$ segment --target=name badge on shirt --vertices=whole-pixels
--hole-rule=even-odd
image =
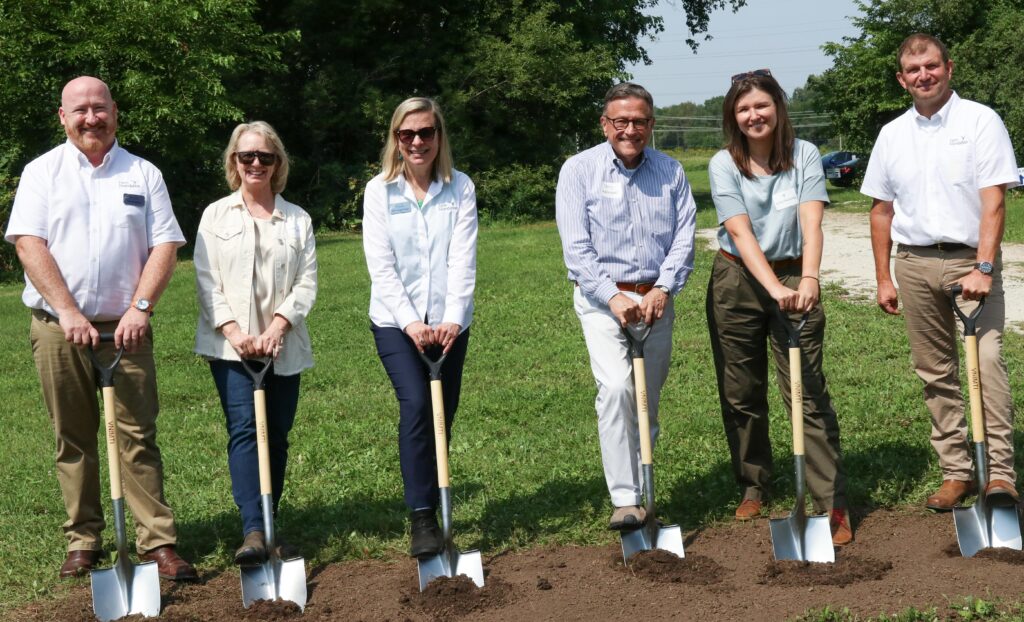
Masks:
[[[601,189],[601,193],[602,197],[612,199],[619,199],[623,197],[624,192],[622,183],[618,182],[603,182]]]
[[[389,207],[390,214],[398,214],[407,213],[411,211],[411,204],[408,202],[403,200],[403,201],[395,203],[390,204]]]
[[[773,205],[776,210],[783,210],[792,208],[797,205],[797,196],[795,190],[791,188],[777,190],[773,195]]]
[[[144,207],[146,202],[145,197],[142,195],[126,193],[123,196],[123,201],[125,205],[129,205],[139,207]]]

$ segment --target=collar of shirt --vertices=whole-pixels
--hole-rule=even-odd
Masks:
[[[609,163],[609,167],[613,168],[616,172],[630,177],[642,168],[648,159],[648,150],[651,147],[645,147],[641,155],[640,161],[636,167],[632,169],[627,169],[622,161],[615,152],[609,140],[604,143],[604,151]]]
[[[951,111],[955,103],[959,101],[958,95],[953,91],[950,97],[944,105],[930,118],[924,116],[919,113],[916,108],[913,108],[914,114],[914,118],[918,126],[924,129],[932,130],[945,126]]]
[[[81,169],[96,170],[103,169],[116,159],[121,149],[116,139],[111,148],[104,156],[100,165],[96,167],[93,166],[86,155],[68,139],[65,144],[65,147],[71,155],[75,157]]]
[[[246,207],[241,194],[241,190],[236,190],[233,194],[229,196],[229,206],[233,208],[245,209]],[[285,217],[281,209],[281,204],[283,200],[280,194],[275,194],[275,207],[270,220],[284,220]]]
[[[387,184],[397,184],[397,187],[402,195],[414,204],[419,204],[412,187],[405,178],[402,172]],[[423,199],[422,207],[424,207],[435,197],[440,193],[443,183],[440,179],[435,178],[431,183]]]

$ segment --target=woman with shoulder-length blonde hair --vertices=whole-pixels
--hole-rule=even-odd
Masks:
[[[458,402],[472,316],[476,268],[477,210],[474,184],[466,175],[454,169],[443,115],[437,103],[430,98],[416,97],[403,101],[394,112],[382,152],[382,172],[367,184],[364,200],[363,237],[366,260],[371,279],[370,321],[378,353],[399,401],[399,456],[411,526],[411,555],[421,557],[438,554],[444,544],[436,516],[438,497],[431,401],[427,373],[418,353],[434,349],[448,354],[442,366],[445,413],[449,437]]]
[[[778,381],[786,404],[790,408],[787,322],[808,315],[800,336],[803,375],[803,404],[808,486],[816,512],[829,513],[834,545],[844,545],[853,539],[847,510],[837,417],[831,402],[822,368],[825,315],[820,303],[819,270],[823,244],[821,223],[828,198],[819,150],[811,143],[797,139],[787,112],[785,93],[766,68],[736,75],[722,105],[726,145],[709,163],[711,190],[720,225],[718,236],[720,251],[715,258],[707,291],[706,306],[723,419],[737,482],[743,487],[743,499],[735,513],[736,520],[750,520],[760,515],[772,474],[772,453],[768,431],[768,341],[775,360]]]
[[[294,421],[299,395],[300,373],[314,365],[306,320],[317,294],[317,267],[313,226],[308,213],[280,196],[287,183],[289,158],[275,130],[263,121],[239,124],[232,133],[224,155],[225,177],[232,194],[207,206],[200,221],[194,257],[200,311],[194,351],[208,360],[226,419],[228,435],[228,458],[234,500],[241,514],[243,539],[233,558],[238,565],[259,564],[267,558],[261,503],[254,417],[253,381],[243,368],[241,359],[268,357],[272,368],[264,378],[267,401],[268,436],[274,511],[275,515],[282,495],[288,452],[288,436]],[[294,557],[298,551],[276,539],[281,558]]]

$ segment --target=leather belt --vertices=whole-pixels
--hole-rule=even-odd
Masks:
[[[794,258],[790,258],[777,260],[768,260],[767,262],[772,269],[775,270],[797,266],[802,266],[802,257],[798,257]],[[728,252],[723,249],[719,249],[719,253],[727,259],[741,266],[745,265],[741,258]]]
[[[616,282],[615,285],[620,291],[628,292],[632,292],[642,296],[645,295],[654,288],[655,282],[634,283]],[[574,282],[576,287],[579,287],[578,282]]]
[[[932,245],[915,245],[899,244],[898,247],[902,247],[910,249],[921,249],[936,250],[944,252],[949,252],[975,248],[966,244],[949,242],[940,242]]]

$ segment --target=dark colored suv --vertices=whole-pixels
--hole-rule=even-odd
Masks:
[[[822,156],[822,164],[826,178],[836,187],[850,187],[862,173],[865,161],[861,160],[855,153],[847,151],[835,151]]]

